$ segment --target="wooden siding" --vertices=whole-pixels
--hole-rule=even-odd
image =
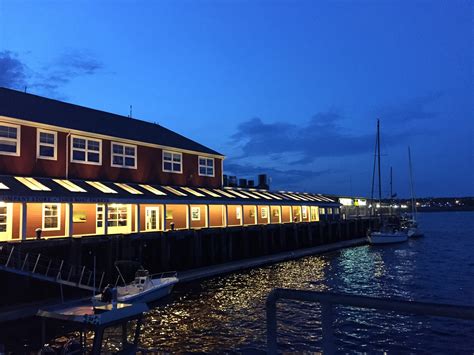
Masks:
[[[137,169],[111,167],[111,142],[120,142],[120,140],[102,140],[102,165],[94,165],[70,162],[70,146],[68,147],[67,168],[66,167],[66,142],[71,140],[65,132],[57,132],[57,160],[38,159],[36,154],[37,146],[37,128],[21,125],[20,156],[0,155],[0,174],[7,175],[66,178],[66,173],[70,179],[82,179],[125,182],[146,183],[162,185],[199,186],[215,188],[220,187],[222,182],[221,159],[215,157],[215,173],[214,177],[199,176],[198,161],[198,156],[206,156],[206,154],[198,154],[182,153],[183,173],[170,173],[162,171],[162,149],[147,146],[137,145]],[[87,133],[82,136],[87,137]]]

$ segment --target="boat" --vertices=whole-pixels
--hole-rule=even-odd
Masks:
[[[139,264],[127,261],[119,261],[114,264],[119,274],[115,287],[108,285],[101,294],[95,295],[92,299],[95,304],[110,303],[112,290],[117,293],[116,298],[118,302],[129,303],[140,302],[149,303],[157,300],[170,294],[175,284],[178,283],[177,273],[175,271],[156,274],[151,274]],[[139,265],[132,282],[127,284],[119,266],[124,264]],[[120,279],[124,285],[117,286]]]
[[[380,219],[379,223],[380,229],[376,231],[369,231],[367,236],[368,238],[368,242],[373,245],[398,243],[407,241],[408,237],[407,232],[398,225],[391,224],[388,220],[384,219],[381,210],[382,205],[381,180],[380,150],[380,121],[377,119],[377,129],[374,159],[374,164],[372,180],[372,190],[371,199],[373,202],[374,196],[374,187],[376,166],[378,165],[378,205],[380,209],[379,213]]]
[[[408,147],[409,168],[410,178],[411,200],[411,216],[405,217],[402,221],[404,228],[409,238],[421,237],[423,234],[419,228],[417,221],[417,214],[416,199],[414,190],[413,177],[412,167],[411,154],[410,147]]]

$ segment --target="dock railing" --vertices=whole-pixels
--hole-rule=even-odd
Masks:
[[[270,354],[276,354],[278,349],[277,344],[277,310],[276,305],[279,300],[290,300],[314,303],[320,303],[321,307],[322,348],[323,354],[332,354],[336,353],[334,332],[333,324],[334,320],[334,306],[337,305],[397,312],[417,315],[442,317],[466,320],[474,320],[474,307],[419,302],[388,299],[337,293],[277,288],[270,292],[266,300],[267,352]]]

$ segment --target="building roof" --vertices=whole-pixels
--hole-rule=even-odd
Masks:
[[[222,154],[157,124],[123,116],[80,106],[31,94],[0,87],[0,116],[4,116],[72,129],[153,144],[216,155]]]
[[[341,206],[338,202],[323,195],[315,194],[277,191],[269,191],[254,189],[228,188],[219,189],[207,188],[126,183],[121,183],[65,179],[18,177],[6,175],[0,175],[0,200],[7,202],[40,202],[109,203],[170,203],[223,204],[278,205],[299,205],[332,206],[336,207]]]

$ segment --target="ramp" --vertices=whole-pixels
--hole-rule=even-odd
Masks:
[[[63,260],[53,259],[41,254],[31,253],[24,253],[14,246],[8,246],[2,245],[0,248],[0,270],[3,271],[35,279],[64,285],[97,292],[102,289],[102,284],[104,280],[105,272],[95,273],[84,266],[72,265],[68,264]]]

